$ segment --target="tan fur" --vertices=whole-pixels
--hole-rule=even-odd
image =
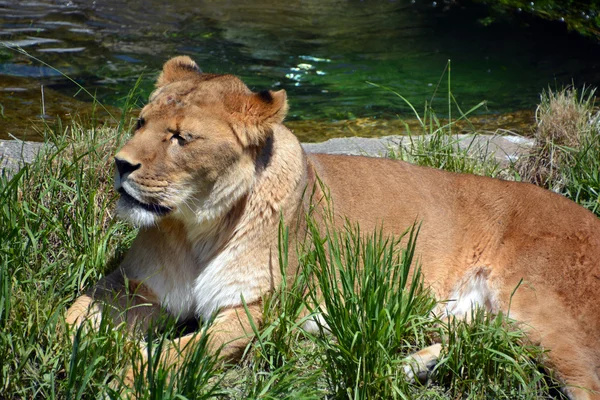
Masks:
[[[191,59],[178,57],[166,63],[148,105],[141,111],[142,125],[118,154],[117,189],[125,192],[118,205],[119,214],[142,227],[119,270],[108,276],[68,311],[68,323],[78,325],[94,297],[121,309],[132,303],[146,305],[124,313],[128,324],[146,320],[164,310],[181,319],[209,316],[218,311],[212,331],[212,347],[223,346],[227,357],[240,353],[252,337],[241,299],[242,295],[255,321],[261,322],[261,297],[281,283],[276,248],[280,214],[294,229],[306,209],[303,193],[319,176],[330,190],[336,214],[358,222],[365,233],[383,224],[388,233],[399,234],[416,221],[423,222],[416,248],[426,280],[440,300],[451,299],[444,312],[460,314],[466,305],[478,304],[493,312],[507,309],[511,293],[523,279],[511,302],[511,316],[523,322],[531,338],[549,349],[549,363],[566,383],[572,399],[600,399],[600,221],[592,214],[567,199],[531,185],[449,173],[390,160],[361,157],[322,155],[305,156],[295,136],[281,123],[288,108],[284,91],[253,93],[234,76],[202,74]],[[422,365],[439,354],[439,345],[415,355]],[[179,351],[167,350],[164,356],[174,363],[180,361]],[[173,343],[173,348],[189,348],[190,336]],[[134,288],[125,288],[125,280],[134,281]]]

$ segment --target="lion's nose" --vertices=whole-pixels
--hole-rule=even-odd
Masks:
[[[141,163],[133,164],[126,160],[118,157],[115,157],[114,159],[120,178],[123,179],[125,175],[134,171],[140,168],[141,167]]]

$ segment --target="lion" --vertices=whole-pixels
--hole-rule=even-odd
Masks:
[[[383,225],[389,234],[400,235],[416,221],[422,221],[416,248],[425,282],[439,300],[446,300],[445,313],[463,318],[473,306],[483,307],[490,313],[506,312],[510,304],[510,316],[521,322],[530,338],[549,350],[549,363],[566,386],[565,391],[573,399],[600,399],[600,222],[595,215],[566,198],[533,185],[441,171],[393,160],[358,156],[306,154],[294,134],[282,124],[288,109],[285,90],[253,92],[236,76],[203,73],[189,56],[178,56],[166,62],[147,105],[141,110],[135,133],[116,155],[115,189],[121,194],[117,206],[118,215],[139,227],[139,233],[119,267],[82,296],[67,310],[67,324],[78,327],[86,318],[97,322],[106,302],[117,311],[113,315],[131,325],[143,326],[164,311],[180,320],[215,318],[209,330],[211,352],[221,348],[221,357],[237,357],[253,338],[248,315],[259,324],[263,314],[262,298],[283,281],[277,258],[279,224],[283,219],[296,233],[310,204],[305,193],[319,181],[328,188],[338,218],[358,222],[365,233]],[[419,370],[426,370],[439,356],[441,347],[438,343],[411,356]],[[176,339],[174,345],[183,352],[164,350],[169,363],[179,363],[197,334]],[[288,267],[293,274],[299,261],[291,259]]]

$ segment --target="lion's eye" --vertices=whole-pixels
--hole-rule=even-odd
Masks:
[[[170,140],[172,141],[170,142],[178,141],[176,142],[180,145],[184,145],[186,141],[186,139],[179,133],[173,133]]]
[[[143,127],[145,123],[145,119],[143,118],[139,118],[137,121],[136,130],[138,130],[142,128]]]

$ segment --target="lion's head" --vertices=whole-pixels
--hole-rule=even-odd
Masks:
[[[213,219],[230,209],[234,203],[250,190],[255,176],[255,162],[259,150],[271,136],[273,125],[282,122],[288,109],[285,90],[254,93],[240,80],[234,76],[202,73],[194,61],[184,55],[166,62],[156,84],[157,88],[150,96],[149,103],[142,109],[134,135],[115,156],[116,167],[115,188],[121,195],[117,208],[120,216],[140,226],[154,225],[165,215],[186,218],[194,217],[200,220]]]

